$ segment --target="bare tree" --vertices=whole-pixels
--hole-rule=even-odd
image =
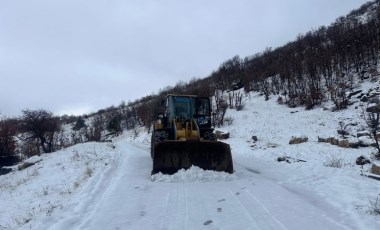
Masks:
[[[137,107],[137,115],[142,122],[144,126],[148,129],[148,133],[150,133],[153,122],[157,119],[160,114],[163,114],[161,102],[160,98],[155,98],[143,104],[139,105],[139,107]]]
[[[16,121],[12,120],[0,120],[0,168],[2,165],[6,165],[8,161],[16,161],[19,159],[15,156],[16,144],[15,137],[17,129],[17,126]]]
[[[71,130],[78,131],[83,128],[87,127],[85,123],[85,121],[80,115],[76,121],[75,125],[71,128],[73,129]]]
[[[108,114],[106,119],[108,120],[106,129],[112,134],[118,135],[122,133],[122,128],[121,124],[122,120],[122,114],[118,112],[114,112],[110,114]]]
[[[88,141],[94,141],[98,142],[101,141],[102,135],[102,131],[103,133],[105,125],[105,121],[101,113],[93,117],[90,127],[87,130],[86,128],[87,132],[86,137]]]
[[[221,126],[224,124],[224,119],[226,112],[228,108],[228,104],[224,98],[223,97],[223,92],[222,94],[219,90],[215,91],[215,102],[213,112],[213,120],[214,126],[220,127]]]
[[[372,137],[375,141],[377,152],[375,155],[376,159],[380,159],[380,146],[379,144],[377,132],[379,128],[380,122],[380,105],[378,104],[371,104],[373,105],[369,105],[366,110],[366,114],[363,116],[367,124]]]
[[[61,128],[59,122],[59,118],[54,117],[52,113],[42,109],[37,110],[24,110],[21,119],[21,130],[27,134],[26,139],[33,139],[38,140],[39,145],[42,149],[44,153],[49,153],[55,151],[54,146],[55,134],[59,132]]]

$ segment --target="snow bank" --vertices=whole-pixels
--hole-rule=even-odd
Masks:
[[[25,160],[25,163],[28,163],[33,164],[38,163],[38,162],[43,160],[44,159],[40,156],[33,156]]]
[[[191,168],[187,170],[183,169],[180,170],[176,173],[172,175],[168,175],[160,173],[155,174],[151,176],[151,180],[153,181],[162,182],[177,183],[182,182],[189,182],[200,181],[204,182],[217,181],[230,181],[236,179],[236,175],[234,174],[230,174],[223,172],[218,172],[210,170],[204,170],[196,166],[192,166]]]
[[[89,143],[79,144],[53,153],[36,156],[29,158],[24,162],[35,163],[35,164],[21,171],[17,171],[4,175],[0,176],[0,229],[28,229],[36,223],[41,222],[45,219],[49,219],[58,210],[63,209],[72,198],[74,194],[80,193],[88,184],[91,180],[97,180],[99,174],[100,174],[110,167],[115,155],[115,150],[104,143],[93,143]]]

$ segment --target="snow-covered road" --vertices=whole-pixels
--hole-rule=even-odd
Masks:
[[[285,107],[276,103],[276,96],[267,101],[257,92],[244,96],[245,109],[240,111],[228,110],[226,115],[234,122],[217,129],[230,134],[230,138],[224,141],[231,145],[235,174],[205,171],[195,167],[188,170],[182,170],[171,176],[157,174],[151,177],[152,162],[149,151],[151,135],[142,127],[126,131],[120,136],[114,138],[112,143],[82,143],[54,153],[40,155],[36,164],[25,170],[13,172],[0,177],[0,229],[51,229],[56,230],[79,229],[248,229],[339,229],[378,230],[380,225],[380,216],[376,214],[380,200],[380,182],[361,176],[361,172],[368,173],[371,165],[359,166],[354,163],[358,155],[370,158],[372,149],[363,147],[357,148],[342,148],[326,143],[320,143],[317,137],[329,137],[342,138],[336,133],[340,123],[351,124],[348,128],[351,139],[365,128],[358,109],[353,106],[345,110],[333,112],[319,107],[312,110]],[[296,145],[289,145],[291,136],[307,136],[309,141]],[[288,157],[289,162],[277,162],[278,157]],[[329,163],[340,163],[338,168]]]
[[[296,186],[281,183],[262,172],[266,167],[265,162],[255,162],[239,156],[234,157],[235,174],[226,176],[223,173],[206,172],[201,170],[194,170],[200,180],[169,180],[159,176],[152,179],[150,173],[152,165],[148,145],[144,144],[136,144],[120,141],[116,146],[118,155],[111,167],[89,183],[73,202],[54,216],[40,227],[51,229],[215,229],[318,229],[355,229],[356,227],[336,209],[312,192]],[[208,173],[213,174],[213,179],[205,179]],[[219,176],[214,174],[223,174]]]

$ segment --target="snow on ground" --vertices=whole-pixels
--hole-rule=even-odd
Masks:
[[[290,108],[275,103],[277,98],[273,95],[268,102],[255,93],[244,96],[245,109],[241,111],[228,110],[226,116],[232,118],[234,124],[220,128],[223,132],[230,132],[230,138],[224,141],[230,144],[232,150],[235,173],[231,175],[226,173],[205,171],[196,167],[186,170],[182,170],[172,176],[162,174],[150,175],[151,165],[149,135],[145,130],[127,132],[110,143],[92,143],[80,144],[58,152],[41,156],[42,160],[29,168],[6,175],[0,176],[0,229],[306,229],[377,229],[380,224],[380,216],[371,214],[371,205],[380,195],[380,182],[360,175],[368,171],[369,165],[362,168],[354,163],[359,155],[370,156],[371,148],[348,149],[318,142],[318,137],[338,136],[336,130],[340,128],[339,122],[352,125],[347,126],[348,131],[353,134],[364,129],[365,123],[360,117],[362,110],[353,106],[346,110],[335,112],[318,108],[307,111],[302,108]],[[307,136],[308,142],[291,146],[288,142],[292,136]],[[326,167],[331,162],[342,163],[340,168]],[[290,162],[278,162],[277,157],[287,156]],[[257,136],[258,141],[254,142],[251,136]]]
[[[71,147],[55,153],[45,154],[40,157],[33,157],[27,162],[38,162],[34,165],[21,171],[16,171],[0,177],[0,229],[14,229],[20,227],[28,228],[28,223],[33,222],[42,218],[49,218],[55,211],[64,207],[71,201],[74,194],[80,191],[91,182],[97,180],[99,173],[110,167],[115,156],[113,147],[108,144],[94,143],[86,143]]]
[[[151,181],[168,182],[172,183],[179,182],[188,182],[201,181],[205,182],[216,181],[230,181],[234,179],[236,179],[236,175],[223,172],[217,172],[209,170],[204,170],[198,167],[194,166],[191,167],[191,168],[187,170],[183,169],[179,170],[176,174],[172,175],[167,175],[160,173],[151,176]]]
[[[369,203],[380,196],[380,182],[365,178],[359,174],[369,171],[369,165],[363,167],[355,165],[356,158],[361,155],[370,156],[372,148],[362,148],[356,149],[342,148],[325,143],[318,143],[318,137],[339,137],[336,132],[340,127],[339,122],[352,123],[358,124],[347,129],[353,134],[365,128],[365,121],[360,118],[362,110],[353,106],[349,109],[337,112],[333,112],[319,108],[307,111],[302,108],[290,108],[274,103],[277,98],[273,97],[269,101],[265,101],[263,97],[253,93],[246,101],[246,110],[227,114],[233,118],[234,125],[224,127],[224,132],[231,132],[231,138],[227,141],[232,147],[235,159],[239,159],[239,163],[247,167],[252,167],[245,163],[252,159],[262,161],[271,162],[271,167],[264,168],[265,175],[269,175],[279,183],[285,186],[296,184],[304,188],[312,190],[332,205],[340,210],[345,210],[344,214],[359,223],[363,222],[373,223],[372,228],[370,224],[359,225],[359,229],[370,229],[375,228],[376,224],[380,224],[380,218],[368,215]],[[308,136],[308,142],[296,145],[289,145],[288,143],[292,136],[302,136]],[[287,156],[293,159],[300,159],[307,162],[295,162],[287,163],[274,161],[281,156]],[[341,162],[342,168],[327,167],[324,165],[337,161]],[[251,137],[257,135],[258,141],[254,144]]]

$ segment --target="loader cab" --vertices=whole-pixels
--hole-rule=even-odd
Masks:
[[[196,98],[195,105],[195,112],[193,116],[196,120],[199,127],[202,128],[211,128],[211,109],[210,102],[209,98]]]
[[[194,98],[187,96],[172,96],[172,95],[167,97],[167,111],[169,120],[171,120],[174,118],[180,120],[187,120],[192,118],[193,117],[194,109]]]
[[[166,99],[166,116],[169,121],[173,119],[180,121],[184,121],[192,119],[195,119],[200,128],[211,128],[211,115],[210,102],[209,98],[199,98],[195,96],[173,95],[168,95]]]

